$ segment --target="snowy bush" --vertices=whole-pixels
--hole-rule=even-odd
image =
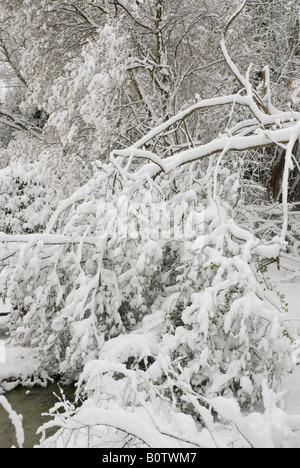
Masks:
[[[104,344],[117,337],[130,334],[145,320],[151,325],[152,317],[159,321],[155,342],[179,377],[198,394],[211,398],[221,395],[234,396],[242,403],[253,404],[261,398],[261,384],[264,379],[273,384],[283,375],[291,370],[291,342],[283,325],[284,315],[280,308],[280,302],[268,295],[260,284],[263,280],[259,268],[260,258],[279,256],[280,245],[265,246],[249,232],[238,227],[233,220],[235,203],[239,188],[235,175],[220,169],[218,178],[223,187],[215,200],[206,200],[207,186],[204,178],[201,183],[191,181],[189,171],[159,177],[160,190],[150,181],[150,187],[143,187],[139,179],[130,189],[131,197],[115,180],[113,166],[109,164],[99,168],[91,181],[62,204],[53,216],[48,226],[48,234],[31,236],[30,242],[23,246],[11,265],[4,269],[0,278],[2,292],[10,299],[14,309],[11,319],[11,334],[17,342],[36,347],[41,363],[41,369],[47,369],[51,375],[59,374],[66,380],[76,380],[85,363],[100,357]],[[185,412],[189,405],[180,399],[181,390],[174,385],[169,387],[165,368],[159,364],[159,351],[150,353],[148,357],[159,385],[163,387],[166,398],[173,398]],[[160,231],[150,237],[146,237],[142,211],[154,206],[162,207],[164,219],[171,223],[162,223]],[[120,356],[115,350],[116,360],[133,369],[147,357],[134,347],[134,343],[122,349]],[[174,194],[171,182],[176,175],[180,193]],[[182,229],[175,237],[174,226],[181,226],[176,217],[181,219]],[[125,215],[122,200],[129,202]],[[211,178],[211,169],[207,169],[207,181]],[[182,208],[177,212],[171,213],[174,206]],[[120,231],[126,227],[128,231],[123,237]],[[150,219],[149,227],[155,223]]]
[[[71,195],[77,189],[86,182],[92,173],[92,168],[83,162],[79,155],[62,147],[56,136],[51,130],[47,129],[42,137],[37,138],[25,132],[18,132],[13,140],[9,143],[8,147],[1,151],[1,157],[10,162],[11,166],[24,166],[33,169],[40,179],[50,193],[53,200],[58,201],[62,200]]]
[[[282,408],[282,396],[269,388],[266,382],[262,382],[263,405],[260,412],[245,413],[241,409],[235,399],[220,397],[209,399],[193,392],[189,386],[182,383],[182,398],[187,401],[198,418],[192,418],[190,414],[181,412],[161,393],[159,387],[152,383],[153,375],[150,370],[128,370],[124,365],[102,359],[87,365],[80,379],[77,395],[77,402],[82,401],[78,407],[66,400],[63,394],[60,401],[48,412],[52,419],[38,430],[42,436],[38,448],[182,448],[196,449],[203,448],[291,448],[297,445],[297,433],[300,427],[300,417],[287,415]],[[47,438],[46,431],[50,428],[57,428],[56,435]],[[176,373],[169,373],[169,380],[176,380]],[[130,340],[137,341],[137,335]],[[165,366],[167,361],[161,356]]]
[[[0,170],[0,231],[9,234],[27,234],[38,233],[43,231],[53,211],[51,192],[46,185],[44,178],[39,175],[39,170],[31,166],[12,165]]]

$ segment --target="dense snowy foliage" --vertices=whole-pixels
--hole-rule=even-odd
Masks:
[[[52,202],[54,195],[51,196],[51,192],[47,189],[45,180],[40,176],[37,168],[31,166],[11,165],[0,171],[1,186],[0,201],[1,206],[0,219],[0,231],[9,234],[29,234],[43,232],[54,209]]]
[[[219,394],[227,389],[243,402],[249,399],[253,404],[261,391],[260,383],[263,378],[280,380],[280,375],[292,369],[288,361],[289,339],[283,337],[282,318],[275,300],[264,304],[264,292],[260,284],[259,263],[264,257],[277,258],[281,245],[265,246],[250,233],[238,227],[233,219],[234,211],[228,203],[228,191],[232,202],[237,200],[232,188],[239,189],[236,177],[223,170],[223,190],[226,201],[221,198],[204,202],[207,192],[206,187],[191,181],[189,172],[181,174],[176,184],[181,186],[180,195],[172,195],[171,181],[176,173],[159,181],[160,191],[141,186],[140,181],[131,187],[132,199],[124,197],[124,192],[110,184],[105,183],[110,170],[113,177],[113,167],[98,168],[94,179],[63,205],[50,221],[49,234],[32,235],[30,241],[14,235],[14,240],[25,243],[19,254],[2,273],[1,290],[6,291],[14,309],[11,315],[11,333],[14,338],[32,346],[37,346],[42,368],[73,381],[86,362],[96,358],[107,340],[136,329],[146,315],[161,316],[160,341],[165,353],[180,366],[177,370],[188,368],[187,380],[198,391]],[[157,239],[145,237],[148,226],[142,221],[150,207],[151,213],[150,223],[159,215],[165,218],[157,233]],[[129,356],[123,349],[119,361],[136,364],[141,360],[132,343]],[[249,383],[244,388],[240,381],[241,377]],[[1,236],[2,241],[11,242],[9,237]],[[176,225],[177,237],[171,237]],[[121,231],[128,229],[128,237]],[[185,221],[178,222],[184,215]]]
[[[298,259],[297,229],[290,223],[298,202],[300,174],[298,146],[300,131],[296,78],[293,67],[299,62],[299,21],[289,16],[291,11],[300,12],[294,1],[269,6],[266,22],[260,22],[261,8],[257,2],[206,2],[161,0],[141,1],[41,1],[1,0],[1,17],[7,25],[1,36],[0,50],[25,91],[17,113],[0,112],[0,123],[9,122],[15,133],[0,155],[11,163],[0,171],[0,298],[12,305],[8,321],[10,346],[29,348],[35,357],[31,376],[14,376],[12,384],[29,384],[58,378],[65,383],[77,383],[77,400],[73,404],[63,397],[50,412],[54,419],[40,428],[42,447],[202,447],[290,447],[300,431],[300,417],[287,415],[283,407],[282,381],[298,364],[299,342],[297,332],[286,318],[286,305],[283,295],[268,281],[267,265],[273,263],[280,267],[282,256],[292,254]],[[278,68],[279,54],[265,51],[263,72],[249,65],[249,53],[256,54],[282,31],[287,34],[281,57],[291,56],[286,68]],[[4,398],[0,402],[13,418],[20,446],[24,443],[19,420]],[[279,92],[287,78],[291,85],[291,91]],[[47,429],[54,426],[59,430],[53,437],[47,437]],[[254,46],[240,40],[242,35],[254,38]],[[287,28],[294,28],[292,45]],[[22,4],[23,14],[13,19]]]

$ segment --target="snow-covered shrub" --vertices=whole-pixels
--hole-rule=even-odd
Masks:
[[[90,362],[86,367],[79,383],[82,397],[86,398],[81,407],[77,408],[64,399],[53,408],[50,413],[54,420],[41,427],[39,431],[43,436],[40,443],[40,447],[45,448],[67,447],[72,448],[79,447],[148,448],[177,448],[184,447],[213,448],[217,446],[224,447],[219,437],[215,437],[211,430],[214,425],[211,418],[209,411],[203,408],[203,412],[210,421],[208,429],[198,427],[192,417],[179,412],[165,399],[158,394],[156,389],[149,385],[149,373],[142,371],[130,370],[123,364],[102,360]],[[46,439],[44,432],[48,427],[57,427],[58,431],[53,438]],[[134,342],[141,341],[137,335],[130,338]],[[108,387],[110,392],[109,398],[107,393]]]
[[[48,234],[41,237],[33,236],[30,242],[22,247],[14,265],[3,270],[0,281],[2,291],[10,300],[14,308],[11,318],[11,333],[15,340],[36,347],[41,361],[41,369],[48,369],[51,374],[60,374],[67,380],[76,379],[86,363],[100,357],[106,343],[120,335],[129,334],[141,325],[143,318],[151,324],[153,316],[159,321],[156,342],[182,381],[191,386],[194,392],[212,398],[219,395],[234,396],[242,403],[255,404],[261,397],[261,383],[265,378],[270,384],[280,380],[281,375],[291,370],[291,342],[283,325],[284,316],[276,299],[269,297],[260,284],[259,258],[279,256],[280,246],[265,246],[249,232],[238,227],[233,219],[239,186],[235,175],[230,174],[228,169],[219,170],[219,178],[222,187],[215,199],[211,197],[206,181],[212,180],[211,169],[207,169],[206,177],[191,180],[189,170],[160,176],[155,184],[138,180],[126,191],[116,180],[114,168],[109,164],[100,168],[90,182],[61,205],[48,225]],[[166,383],[167,376],[157,359],[158,353],[150,352],[149,359],[156,376],[155,380],[163,388],[166,398],[174,398],[182,409],[188,411],[188,405],[180,400],[181,389]],[[164,221],[159,232],[145,235],[146,227],[151,228],[154,222],[144,224],[145,212],[156,204],[163,207]],[[142,362],[145,356],[132,346],[123,349],[117,360],[131,368]],[[174,195],[174,178],[181,190]],[[182,230],[176,235],[174,228],[181,224]],[[125,200],[129,204],[124,213]],[[177,214],[173,207],[181,207]],[[128,232],[121,234],[125,226]]]
[[[78,407],[66,400],[63,394],[60,402],[51,409],[49,415],[54,419],[40,427],[39,432],[42,436],[38,448],[187,448],[191,449],[208,448],[292,448],[297,446],[300,423],[300,416],[289,416],[282,408],[282,394],[277,394],[269,388],[266,382],[262,381],[262,407],[260,412],[243,412],[234,398],[219,397],[208,399],[196,393],[185,383],[181,381],[182,397],[190,406],[198,417],[194,418],[187,412],[183,413],[161,393],[159,387],[153,383],[153,375],[150,369],[144,370],[138,369],[130,370],[124,365],[102,359],[91,362],[86,366],[79,382],[77,397]],[[55,435],[47,438],[46,432],[48,428],[57,428]],[[141,336],[135,335],[130,337],[131,342],[141,342]],[[177,373],[170,373],[168,377],[170,381],[177,381]],[[161,360],[166,367],[167,362],[162,355]]]
[[[105,340],[132,329],[149,310],[149,303],[153,302],[155,291],[151,291],[151,282],[158,268],[158,263],[162,258],[162,254],[157,248],[156,244],[147,239],[138,246],[135,239],[120,238],[113,235],[118,218],[118,196],[114,196],[113,203],[108,204],[101,202],[101,194],[104,201],[109,175],[104,170],[100,174],[68,200],[62,204],[50,223],[49,229],[64,217],[64,222],[59,234],[46,234],[41,237],[32,235],[32,241],[21,248],[20,253],[2,273],[1,280],[3,294],[10,298],[14,311],[11,316],[12,335],[20,342],[37,346],[41,361],[41,367],[49,369],[50,373],[61,373],[65,378],[74,379],[85,363],[96,358]],[[75,209],[76,202],[81,202]],[[138,260],[143,256],[143,262]]]
[[[53,197],[47,186],[44,178],[40,176],[38,169],[32,166],[10,165],[0,171],[0,231],[9,234],[29,234],[43,232],[50,217],[54,209],[52,202]]]
[[[269,303],[263,288],[259,283],[259,272],[255,272],[255,255],[257,243],[250,233],[241,229],[222,211],[223,223],[216,223],[218,207],[210,207],[205,216],[207,225],[204,236],[196,241],[196,251],[190,256],[188,266],[178,278],[181,283],[181,289],[176,308],[171,309],[166,324],[168,333],[163,336],[162,341],[163,352],[169,355],[173,364],[175,373],[197,393],[212,397],[223,395],[229,397],[233,395],[242,403],[254,404],[261,399],[261,381],[266,378],[269,384],[279,382],[283,374],[293,368],[289,356],[290,340],[284,336],[285,330],[282,323],[284,315],[273,297]],[[184,408],[190,404],[181,401],[181,389],[174,386],[173,393]],[[165,379],[165,370],[161,367],[161,380]]]
[[[44,132],[42,137],[37,138],[25,132],[17,132],[7,147],[1,151],[0,157],[10,162],[12,166],[34,167],[40,178],[43,178],[48,190],[56,201],[64,199],[69,196],[86,182],[92,173],[92,168],[85,164],[77,153],[71,152],[62,146],[57,140],[57,136],[52,130],[48,129]]]

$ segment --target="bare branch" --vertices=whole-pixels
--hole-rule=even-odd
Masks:
[[[229,29],[234,21],[235,21],[245,8],[247,4],[247,0],[244,0],[243,4],[238,8],[228,22],[225,28],[224,34],[224,38],[225,38]]]
[[[18,79],[27,87],[27,83],[24,77],[14,62],[14,61],[12,58],[12,52],[9,52],[9,51],[2,37],[0,35],[0,45],[2,52],[4,55],[6,59],[8,64],[10,65]]]
[[[24,130],[32,135],[37,137],[41,135],[42,131],[40,128],[29,122],[22,119],[21,118],[14,115],[5,110],[1,109],[0,110],[0,121],[1,123],[10,127],[16,130]]]

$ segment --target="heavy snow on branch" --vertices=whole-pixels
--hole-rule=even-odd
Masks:
[[[227,50],[224,37],[221,43],[222,51],[227,64],[238,82],[242,85],[242,89],[236,94],[203,100],[196,104],[184,110],[151,131],[141,139],[126,149],[116,150],[111,153],[110,161],[114,164],[123,177],[132,179],[132,171],[130,174],[130,162],[135,158],[144,159],[151,162],[134,171],[134,178],[155,177],[161,172],[169,173],[180,167],[219,153],[223,156],[230,151],[243,151],[279,145],[286,150],[286,154],[283,181],[284,224],[282,236],[285,237],[287,227],[288,201],[288,186],[289,172],[294,169],[295,158],[293,154],[293,148],[300,136],[300,113],[292,111],[281,111],[272,106],[268,67],[264,67],[263,80],[264,97],[260,97],[253,88],[250,81],[251,65],[244,77],[231,59]],[[149,149],[153,142],[154,149],[158,139],[168,131],[184,122],[197,111],[223,106],[231,106],[233,110],[237,105],[249,110],[254,118],[239,121],[231,128],[227,128],[225,133],[207,143],[181,151],[164,158]],[[129,158],[125,171],[122,166],[124,160]]]

